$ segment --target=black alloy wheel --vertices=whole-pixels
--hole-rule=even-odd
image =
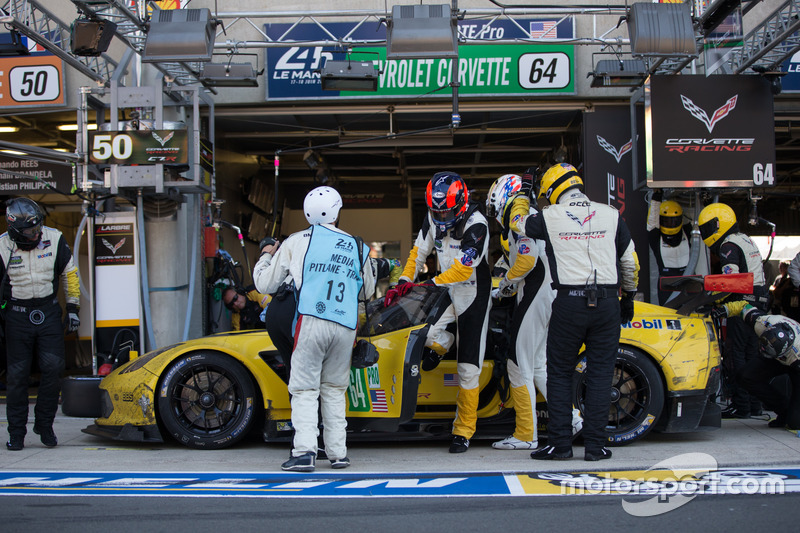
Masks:
[[[642,352],[634,348],[621,345],[618,350],[611,390],[611,402],[606,429],[609,439],[608,444],[612,446],[625,445],[640,439],[650,432],[660,419],[664,405],[664,384],[654,362]],[[576,368],[574,375],[575,404],[583,414],[586,389],[585,380],[585,362],[581,362]]]
[[[253,379],[243,365],[229,356],[210,352],[201,352],[182,356],[169,367],[162,378],[157,405],[160,419],[167,431],[180,443],[194,449],[219,449],[229,447],[242,440],[254,426],[257,409],[257,397]]]

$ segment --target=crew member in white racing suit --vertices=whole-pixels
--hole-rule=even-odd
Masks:
[[[335,226],[342,203],[339,193],[330,187],[318,187],[307,194],[304,203],[304,213],[312,227],[290,235],[278,249],[278,243],[265,246],[254,270],[254,282],[259,293],[274,293],[290,274],[297,290],[297,317],[294,332],[294,346],[288,389],[291,395],[292,423],[295,432],[291,459],[282,464],[282,470],[309,472],[315,470],[318,434],[318,410],[320,406],[324,431],[325,452],[333,468],[349,467],[346,444],[346,393],[349,383],[351,357],[357,329],[359,300],[369,298],[375,291],[375,279],[368,259],[369,247]]]
[[[719,257],[721,272],[725,274],[747,273],[752,272],[754,276],[752,294],[728,296],[727,301],[738,299],[746,301],[761,311],[766,311],[769,292],[759,249],[750,237],[740,231],[734,211],[728,205],[721,203],[712,203],[702,209],[698,216],[698,223],[701,236],[709,249]],[[721,413],[724,418],[748,418],[752,415],[761,415],[761,405],[757,399],[751,398],[746,389],[740,385],[736,377],[749,361],[758,355],[758,339],[753,330],[745,325],[743,319],[736,314],[726,320],[726,336],[723,355],[724,366],[728,373],[727,383],[731,390],[731,405]]]
[[[678,276],[684,275],[685,270],[689,263],[691,252],[690,238],[691,234],[691,224],[683,224],[683,209],[677,202],[670,200],[662,201],[662,194],[661,190],[656,190],[650,203],[646,228],[648,232],[649,245],[655,258],[659,277]],[[669,291],[663,291],[658,289],[658,305],[664,305],[675,292]]]
[[[33,430],[47,447],[57,446],[57,438],[53,429],[60,391],[60,376],[65,367],[64,324],[57,293],[60,282],[64,291],[67,314],[66,327],[69,332],[77,331],[79,324],[80,285],[71,251],[60,231],[43,225],[45,214],[37,203],[27,198],[16,198],[8,201],[6,211],[8,231],[0,236],[0,277],[2,281],[2,305],[5,322],[7,357],[7,412],[9,439],[6,446],[10,450],[23,450],[29,409],[28,386],[32,363],[36,356],[41,375],[34,412],[35,416]]]
[[[434,285],[447,287],[452,303],[429,332],[426,345],[438,354],[433,365],[423,365],[423,369],[435,368],[438,359],[445,355],[453,343],[453,336],[445,330],[448,323],[457,322],[457,363],[459,382],[456,414],[453,426],[453,438],[449,449],[450,453],[465,453],[476,428],[480,372],[485,353],[491,298],[491,279],[488,261],[488,223],[476,204],[469,202],[469,194],[463,179],[453,172],[439,172],[434,175],[427,186],[426,197],[428,212],[408,258],[396,289],[402,292],[404,283],[412,282],[422,269],[428,256],[435,250],[440,273],[431,280]]]
[[[752,327],[758,337],[760,346],[759,355],[746,363],[737,376],[739,383],[768,408],[776,413],[776,418],[768,423],[769,427],[796,430],[800,429],[800,323],[791,318],[780,315],[767,314],[743,301],[725,303],[721,308],[716,308],[711,312],[715,314],[720,310],[722,316],[741,316],[747,326]],[[773,386],[773,378],[786,374],[791,382],[791,392],[788,396],[784,386]]]
[[[615,208],[589,200],[582,191],[583,183],[574,166],[564,163],[551,167],[542,177],[539,196],[544,196],[551,204],[540,213],[530,212],[530,197],[526,194],[518,195],[512,205],[510,218],[512,231],[546,241],[546,251],[557,295],[553,303],[547,339],[548,445],[531,452],[532,459],[564,459],[572,457],[572,379],[581,346],[586,345],[583,354],[586,360],[583,437],[585,446],[584,460],[592,461],[610,458],[605,430],[610,410],[612,381],[620,334],[620,324],[630,322],[634,312],[633,299],[637,289],[639,265],[633,242],[625,222]],[[523,193],[531,191],[533,183],[523,181]],[[620,286],[623,292],[622,300],[617,299]]]
[[[511,201],[521,190],[521,179],[519,175],[507,174],[497,179],[491,187],[486,200],[487,214],[497,220],[501,227],[501,238],[508,242],[508,268],[501,279],[498,287],[491,292],[494,298],[517,296],[510,330],[511,338],[507,368],[511,395],[515,411],[515,430],[513,434],[492,444],[493,448],[506,450],[533,449],[538,447],[536,408],[537,390],[547,400],[546,378],[546,338],[552,303],[556,293],[550,286],[552,281],[546,261],[544,241],[538,240],[508,231]],[[537,212],[532,206],[531,212]]]

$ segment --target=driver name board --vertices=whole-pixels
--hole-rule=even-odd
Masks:
[[[63,61],[57,57],[49,55],[33,55],[28,57],[19,56],[0,58],[0,107],[51,106],[65,106],[63,66]]]

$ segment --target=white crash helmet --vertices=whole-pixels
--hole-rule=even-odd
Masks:
[[[521,188],[522,180],[520,176],[513,174],[506,174],[497,179],[490,188],[486,202],[487,213],[490,217],[494,217],[502,225],[503,223],[503,217],[506,207],[511,199],[518,194]]]
[[[340,194],[333,188],[326,186],[322,186],[314,189],[307,194],[305,198],[303,208],[307,221],[312,225],[325,223],[332,224],[337,220],[339,212],[343,203]]]

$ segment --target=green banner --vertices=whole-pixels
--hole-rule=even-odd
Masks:
[[[574,94],[574,47],[570,45],[472,45],[459,47],[459,95],[522,95],[536,93]],[[386,61],[386,48],[363,47],[352,50],[351,59],[359,61],[372,60],[381,72],[377,92],[368,94],[372,96],[419,95],[432,94],[451,95],[452,67],[453,60],[447,59],[407,59]],[[364,96],[364,92],[350,91],[340,91],[342,96]]]

